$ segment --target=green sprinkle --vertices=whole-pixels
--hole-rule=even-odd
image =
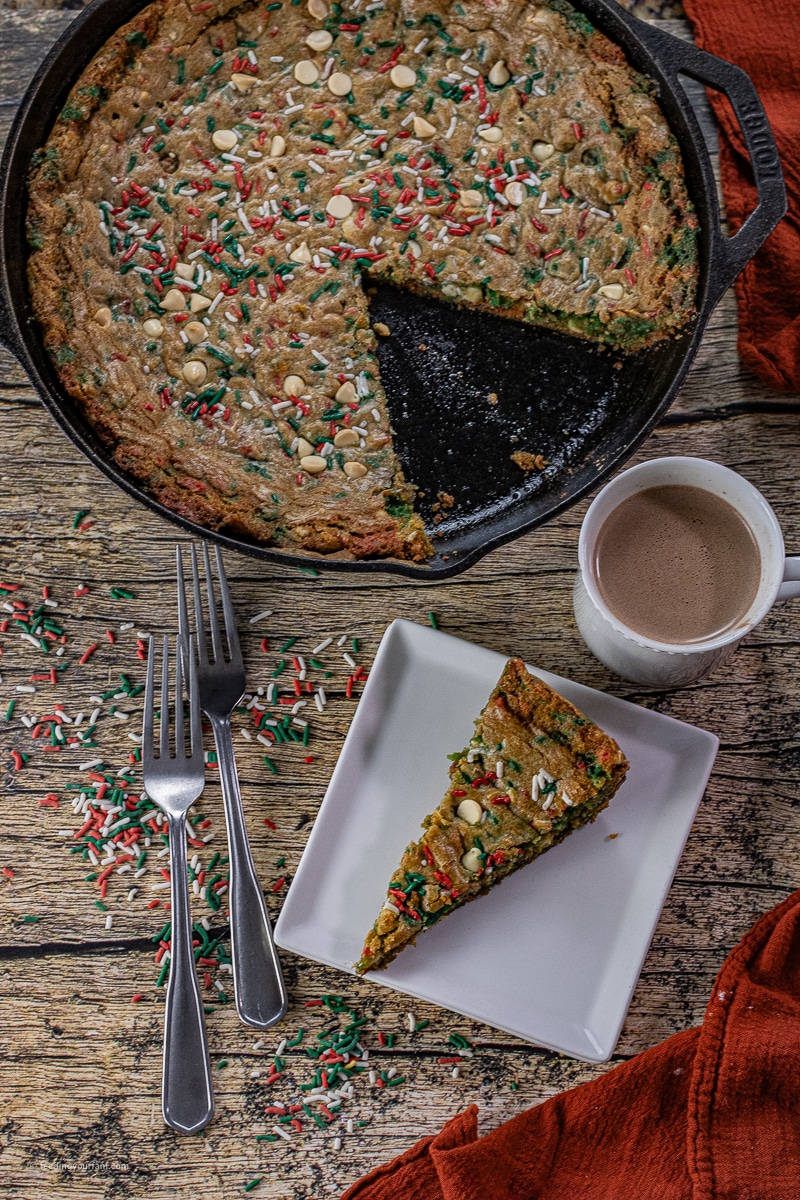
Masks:
[[[169,959],[166,959],[163,963],[156,983],[156,987],[161,987],[163,986],[169,970]]]
[[[223,1069],[228,1066],[228,1060],[221,1060],[217,1065],[217,1070]]]
[[[89,514],[89,509],[79,510],[75,516],[73,522],[72,528],[76,530],[85,517]]]
[[[519,1086],[517,1082],[516,1081],[512,1081],[510,1085],[512,1091],[517,1091]]]
[[[438,620],[435,612],[431,610],[428,614],[429,622],[433,629],[438,630],[439,628]]]
[[[284,653],[288,651],[297,641],[297,637],[292,637],[286,641],[283,646],[280,646],[279,653]]]
[[[261,1177],[256,1177],[244,1185],[244,1192],[247,1193],[253,1190],[261,1181]],[[267,11],[282,7],[279,3],[268,6]],[[261,1140],[258,1137],[257,1140]]]
[[[5,715],[5,720],[10,721],[17,703],[16,699],[12,699],[9,703]]]
[[[38,916],[30,915],[24,915],[22,919],[24,923],[38,923],[42,919]]]
[[[263,760],[269,769],[273,774],[277,774],[277,768],[273,761],[267,756],[263,756]]]
[[[108,911],[106,905],[101,902],[103,901],[96,900],[94,903],[95,905],[100,911],[104,912]]]

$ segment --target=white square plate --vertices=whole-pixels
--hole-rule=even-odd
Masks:
[[[617,739],[630,761],[629,775],[605,812],[495,889],[426,931],[384,971],[369,973],[371,980],[487,1023],[516,1036],[590,1062],[605,1062],[613,1051],[647,950],[712,767],[719,741],[713,734],[543,671],[534,672]],[[499,654],[405,620],[396,620],[384,636],[317,819],[275,929],[275,941],[284,949],[352,973],[405,845],[419,836],[422,817],[437,806],[448,784],[448,754],[464,748],[507,659]]]

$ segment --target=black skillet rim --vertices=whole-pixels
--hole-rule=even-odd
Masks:
[[[113,463],[67,399],[47,378],[49,364],[42,346],[30,346],[22,326],[33,339],[36,325],[30,313],[26,279],[11,279],[6,251],[11,237],[23,230],[27,195],[25,181],[30,158],[21,142],[36,109],[36,125],[50,130],[69,88],[94,53],[119,25],[135,16],[150,0],[95,0],[72,24],[47,55],[31,83],[19,109],[7,141],[0,170],[0,300],[0,337],[21,360],[48,411],[68,437],[103,473],[132,497],[189,533],[259,559],[308,570],[383,571],[431,583],[454,576],[496,548],[560,514],[606,480],[640,445],[672,402],[696,354],[705,326],[718,299],[743,263],[731,275],[730,264],[723,263],[716,186],[702,131],[676,77],[690,45],[662,35],[654,55],[649,45],[651,28],[604,0],[574,0],[574,5],[625,51],[632,64],[657,82],[660,101],[687,163],[687,184],[701,219],[701,266],[696,317],[682,358],[666,392],[636,432],[619,447],[591,477],[551,504],[545,513],[526,517],[524,503],[505,515],[505,520],[484,542],[462,555],[438,555],[426,566],[393,559],[344,561],[259,545],[197,525],[159,503]],[[80,41],[86,25],[99,26],[98,15],[107,17],[112,9],[113,21],[103,21],[103,39],[91,38],[91,50],[76,56],[76,69],[62,73],[57,87],[50,87],[66,53]],[[714,286],[713,268],[729,276],[722,287]],[[756,240],[745,259],[751,257],[764,237]],[[722,61],[703,54],[703,59],[728,67]],[[776,211],[770,227],[784,214]],[[774,151],[768,124],[765,131]]]

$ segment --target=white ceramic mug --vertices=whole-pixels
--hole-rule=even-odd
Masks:
[[[579,542],[579,570],[574,587],[574,609],[578,627],[589,649],[609,668],[631,682],[658,688],[680,687],[700,678],[729,657],[740,641],[763,619],[776,600],[800,597],[800,558],[786,558],[782,533],[774,512],[762,494],[744,478],[721,464],[693,457],[668,457],[651,460],[624,471],[601,490],[590,506],[583,521]],[[691,486],[713,493],[732,505],[750,528],[761,554],[761,577],[755,599],[734,627],[721,634],[690,645],[661,643],[632,631],[611,612],[600,594],[594,566],[596,538],[606,519],[623,501],[644,489],[669,485]]]

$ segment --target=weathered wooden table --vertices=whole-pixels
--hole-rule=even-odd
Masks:
[[[470,1103],[479,1103],[483,1130],[490,1129],[533,1103],[603,1073],[421,1003],[412,1004],[421,1031],[408,1032],[409,1000],[285,954],[291,1006],[283,1031],[307,1027],[305,1043],[284,1052],[285,1074],[274,1084],[265,1083],[281,1031],[269,1032],[259,1049],[215,984],[231,990],[222,971],[205,990],[218,1115],[201,1138],[180,1138],[164,1127],[159,1113],[163,995],[153,958],[165,913],[157,838],[142,878],[112,875],[104,902],[90,864],[68,853],[71,839],[60,831],[78,828],[69,803],[86,761],[98,756],[112,773],[130,768],[136,792],[141,784],[127,731],[139,727],[140,697],[94,702],[89,697],[116,689],[124,672],[134,688],[143,681],[143,664],[135,655],[137,631],[173,629],[172,559],[176,530],[124,497],[59,434],[15,362],[0,354],[2,577],[20,588],[5,601],[35,602],[47,586],[58,605],[48,614],[70,639],[63,658],[47,656],[9,630],[1,636],[0,725],[4,794],[0,817],[0,1194],[3,1198],[236,1196],[256,1177],[255,1194],[283,1200],[337,1195],[365,1171],[397,1154]],[[720,755],[642,972],[613,1062],[619,1062],[700,1021],[713,978],[728,951],[759,915],[786,896],[797,882],[800,670],[797,610],[779,605],[726,667],[694,686],[669,694],[636,692],[609,673],[584,649],[571,613],[571,588],[583,503],[552,524],[498,551],[453,582],[431,587],[383,576],[370,579],[307,574],[228,557],[233,593],[242,617],[273,608],[274,617],[242,628],[251,687],[268,682],[288,638],[303,652],[333,633],[359,638],[358,661],[368,664],[387,622],[398,616],[425,622],[432,609],[446,631],[711,729],[721,737]],[[770,393],[740,367],[736,353],[736,307],[730,293],[717,310],[680,398],[637,456],[694,453],[720,460],[748,476],[775,505],[791,551],[798,551],[797,424],[800,398]],[[239,755],[257,867],[275,918],[317,811],[355,705],[344,693],[348,668],[327,650],[329,708],[310,717],[310,743],[274,751],[278,774],[269,774],[258,743],[240,741]],[[362,1034],[378,1076],[394,1067],[405,1083],[387,1089],[358,1076],[354,1096],[324,1129],[306,1117],[288,1140],[265,1141],[279,1117],[264,1112],[272,1102],[293,1104],[314,1071],[304,1048],[329,1012],[307,1002],[337,994],[367,1019]],[[25,2],[0,7],[0,123],[4,133],[36,63],[74,14]],[[21,718],[51,714],[58,703],[69,717],[101,707],[94,747],[54,749]],[[220,800],[212,781],[203,800],[201,836],[215,835],[203,857],[225,846]],[[474,1049],[457,1077],[437,1059],[455,1054],[448,1038],[456,1032]],[[220,931],[223,915],[198,902],[196,916]],[[687,28],[662,6],[660,20],[679,33]],[[94,642],[99,647],[84,666],[77,659]],[[53,687],[46,672],[67,662]],[[112,597],[113,584],[133,595]],[[113,704],[129,721],[109,715]]]

